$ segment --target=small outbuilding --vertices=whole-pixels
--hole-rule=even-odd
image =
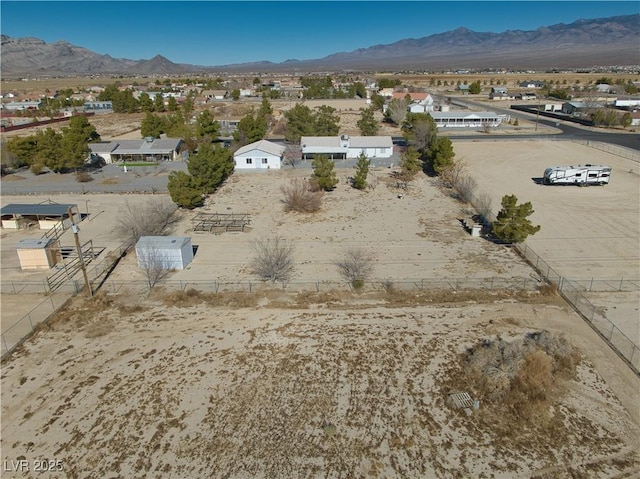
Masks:
[[[241,147],[234,154],[235,169],[280,169],[286,147],[266,140],[261,140]]]
[[[158,236],[145,236],[140,238],[135,247],[138,261],[138,265],[142,268],[153,267],[170,270],[171,269],[182,270],[193,260],[193,249],[190,237]]]
[[[60,259],[60,250],[55,239],[51,238],[42,238],[40,239],[24,239],[19,241],[16,246],[20,264],[22,270],[46,270],[51,268],[57,264]]]
[[[38,224],[40,230],[48,230],[57,227],[61,224],[64,229],[70,227],[72,223],[78,223],[82,220],[76,204],[59,204],[55,203],[35,204],[17,204],[13,203],[6,205],[0,209],[0,215],[3,228],[14,229],[24,228],[28,227],[32,224]],[[70,207],[72,210],[72,217],[70,217],[68,211]]]

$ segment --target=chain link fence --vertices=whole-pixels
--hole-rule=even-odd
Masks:
[[[640,347],[629,338],[611,321],[585,297],[584,292],[597,290],[587,288],[587,282],[580,280],[575,281],[562,277],[547,263],[525,244],[516,245],[516,251],[524,258],[551,283],[556,284],[559,292],[574,308],[607,342],[622,359],[633,369],[636,374],[640,375]],[[598,287],[610,289],[602,289],[602,291],[634,291],[638,289],[639,280],[627,280],[622,279],[614,281],[606,280],[588,280],[588,288]]]
[[[612,154],[619,157],[631,160],[636,162],[640,162],[640,155],[637,151],[630,149],[607,143],[597,142],[599,141],[581,140],[570,140],[576,143],[581,144],[591,148],[597,149],[604,152]]]

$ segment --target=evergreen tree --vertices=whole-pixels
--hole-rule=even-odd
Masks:
[[[62,128],[62,137],[60,142],[62,158],[64,168],[75,168],[82,167],[90,152],[88,142],[99,140],[100,137],[93,125],[91,125],[86,117],[82,115],[78,115],[71,118],[68,127]]]
[[[141,92],[138,98],[138,101],[140,105],[140,109],[146,113],[155,111],[154,110],[154,104],[147,92]]]
[[[153,103],[153,110],[156,112],[164,112],[165,108],[164,99],[160,91],[155,95]]]
[[[340,120],[339,116],[335,115],[336,109],[327,105],[322,105],[316,108],[314,127],[314,136],[333,136],[338,134],[339,130],[339,124]]]
[[[413,180],[418,173],[422,170],[422,163],[420,159],[420,155],[415,149],[410,147],[408,150],[401,155],[400,163],[401,169],[400,175],[400,179],[404,181],[409,181]]]
[[[301,136],[315,136],[315,123],[314,116],[310,108],[305,105],[297,103],[294,107],[284,113],[286,120],[286,129],[285,136],[286,140],[292,143],[299,143]]]
[[[263,139],[267,132],[267,122],[264,116],[256,115],[255,117],[253,113],[249,113],[239,121],[237,130],[233,134],[234,139],[238,146],[242,146]]]
[[[170,96],[167,102],[167,110],[170,112],[174,112],[178,110],[178,105],[177,101],[174,96]]]
[[[190,157],[187,165],[189,173],[192,178],[192,186],[199,188],[202,193],[207,194],[213,193],[232,173],[234,169],[233,156],[230,150],[217,145],[215,146],[209,143],[204,143],[199,146],[198,152]]]
[[[507,243],[518,243],[522,242],[530,235],[537,233],[541,229],[540,225],[534,226],[528,218],[534,212],[530,201],[517,206],[517,197],[514,195],[505,195],[502,199],[502,208],[492,226],[493,234],[500,240]]]
[[[211,111],[207,109],[201,112],[198,116],[196,122],[195,134],[199,141],[212,142],[218,139],[219,131],[219,125]]]
[[[35,163],[45,165],[53,171],[58,172],[65,170],[67,166],[62,153],[62,134],[57,132],[48,127],[45,131],[38,131],[35,136],[37,147],[37,152],[32,160],[32,164]]]
[[[364,152],[359,155],[358,161],[355,167],[356,171],[353,180],[353,187],[360,190],[364,190],[367,186],[367,178],[369,170],[370,164],[371,163]]]
[[[373,106],[365,109],[361,109],[361,114],[360,118],[357,123],[357,126],[363,136],[373,136],[377,135],[379,130],[379,126],[378,122],[374,119],[374,111]]]
[[[159,138],[161,134],[166,132],[166,126],[164,120],[159,116],[152,113],[147,113],[143,119],[141,123],[141,135],[144,137],[150,137]]]
[[[329,159],[329,157],[325,155],[315,155],[312,164],[313,171],[312,178],[313,183],[319,188],[326,191],[332,191],[338,183],[339,181],[334,170],[335,164],[333,160]]]
[[[200,206],[204,203],[204,199],[201,188],[196,187],[193,183],[193,178],[184,172],[180,171],[174,171],[169,174],[168,181],[168,190],[172,200],[175,203],[179,206],[190,209]]]
[[[435,141],[428,156],[427,165],[434,173],[439,174],[444,170],[452,166],[455,155],[452,143],[449,138],[443,137],[439,137]]]
[[[414,148],[420,154],[421,158],[425,158],[428,154],[437,137],[437,125],[429,113],[408,113],[402,125],[402,130],[403,136],[409,146]]]

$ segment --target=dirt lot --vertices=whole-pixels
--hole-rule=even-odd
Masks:
[[[439,292],[430,297],[399,292],[351,295],[344,290],[339,293],[180,295],[164,289],[149,297],[132,291],[87,302],[79,299],[2,365],[2,460],[50,458],[62,460],[66,472],[54,477],[375,477],[430,478],[467,477],[610,478],[631,477],[640,471],[638,451],[640,382],[594,332],[555,296]],[[471,213],[437,187],[434,180],[422,176],[399,198],[386,168],[376,172],[377,188],[362,193],[346,185],[347,171],[339,171],[341,185],[325,198],[323,210],[312,217],[282,212],[280,187],[292,177],[309,173],[299,170],[238,173],[207,204],[203,211],[252,214],[251,228],[243,233],[215,235],[192,232],[192,213],[185,213],[171,234],[191,236],[198,249],[190,268],[172,274],[171,280],[252,279],[248,266],[254,240],[278,234],[295,242],[296,268],[293,281],[339,281],[334,261],[348,245],[363,248],[374,257],[374,278],[399,283],[405,278],[532,278],[534,272],[506,248],[467,235],[459,221]],[[558,238],[592,237],[630,263],[638,237],[637,202],[627,206],[630,193],[637,198],[637,175],[614,174],[622,165],[615,166],[611,185],[603,188],[550,189],[559,204],[582,205],[586,194],[598,195],[603,218],[571,237],[554,218],[558,208],[534,193],[548,190],[532,182],[548,159],[578,152],[583,162],[599,163],[596,150],[567,150],[563,143],[514,143],[499,151],[494,144],[454,143],[457,154],[477,169],[480,186],[498,199],[505,192],[533,201],[543,240],[559,243]],[[582,356],[574,376],[557,381],[546,419],[517,421],[465,380],[459,355],[479,341],[500,336],[508,339],[541,329],[562,333]],[[54,200],[84,205],[88,197],[91,214],[81,225],[81,237],[111,249],[122,242],[114,228],[125,201],[143,204],[154,195],[59,195]],[[24,233],[4,231],[2,245],[3,280],[21,277],[11,247]],[[447,404],[447,394],[464,390],[480,400],[480,408],[469,416]],[[115,281],[143,280],[133,255],[128,255],[112,276]],[[564,212],[568,226],[581,227],[577,219]],[[624,262],[613,262],[623,273],[627,271]],[[559,263],[558,268],[574,267],[575,262]],[[2,205],[16,200],[2,196]],[[503,167],[487,173],[494,163]],[[574,247],[587,248],[589,240]]]

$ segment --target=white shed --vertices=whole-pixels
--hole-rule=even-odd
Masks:
[[[49,269],[55,265],[60,259],[60,250],[55,239],[51,238],[47,239],[23,239],[18,242],[16,248],[22,270],[28,270]]]
[[[264,140],[261,140],[241,147],[234,154],[235,169],[280,169],[286,147],[275,143]]]
[[[164,269],[173,269],[182,270],[193,260],[193,249],[190,237],[156,236],[145,236],[140,238],[136,245],[136,253],[138,260],[138,264],[142,269],[152,265],[156,266],[160,266]]]

